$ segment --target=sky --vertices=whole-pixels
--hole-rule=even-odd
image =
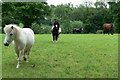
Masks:
[[[89,1],[95,3],[97,1],[95,0],[47,0],[47,3],[50,5],[56,5],[54,6],[61,4],[72,3],[73,5],[74,6],[82,4],[85,2]]]

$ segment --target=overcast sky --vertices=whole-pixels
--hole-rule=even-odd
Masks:
[[[47,0],[48,4],[51,5],[52,4],[53,5],[57,5],[62,4],[71,3],[75,6],[81,4],[82,4],[87,1],[93,2],[93,3],[97,1],[95,0]]]

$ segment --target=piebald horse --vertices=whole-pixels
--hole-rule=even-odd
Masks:
[[[83,27],[79,27],[81,28],[74,28],[73,30],[73,34],[75,34],[75,33],[79,34],[83,31]]]
[[[56,20],[53,25],[52,27],[52,31],[50,32],[52,32],[53,40],[54,43],[57,43],[59,35],[61,32],[61,30],[59,22]]]
[[[13,43],[15,51],[18,57],[18,62],[16,68],[19,68],[21,62],[22,56],[27,63],[28,61],[28,56],[30,53],[31,47],[33,46],[34,42],[34,32],[29,28],[21,28],[14,24],[8,24],[10,25],[5,25],[4,30],[4,31],[6,35],[4,42],[5,47],[6,46],[10,46],[9,45],[12,41],[15,43]]]

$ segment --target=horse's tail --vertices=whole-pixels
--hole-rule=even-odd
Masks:
[[[111,29],[114,34],[114,24],[111,24]]]
[[[114,24],[111,24],[111,28],[115,27],[114,26]]]

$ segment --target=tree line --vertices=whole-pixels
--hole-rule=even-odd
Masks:
[[[90,2],[86,2],[84,5],[80,4],[79,6],[75,7],[71,3],[58,5],[59,6],[50,5],[50,6],[45,2],[38,3],[34,2],[35,3],[31,2],[3,2],[2,5],[2,29],[5,25],[6,24],[11,24],[11,23],[20,25],[21,27],[25,27],[32,28],[36,34],[42,33],[41,34],[47,33],[51,33],[51,29],[52,23],[54,20],[54,19],[58,19],[61,25],[62,31],[62,33],[68,34],[72,33],[73,28],[77,28],[84,27],[84,29],[82,33],[96,33],[100,31],[102,31],[103,25],[105,23],[114,23],[115,25],[115,32],[118,33],[120,32],[120,11],[120,2],[108,2],[109,8],[108,8],[106,3],[100,1],[93,4],[95,5],[93,6],[92,7]]]

